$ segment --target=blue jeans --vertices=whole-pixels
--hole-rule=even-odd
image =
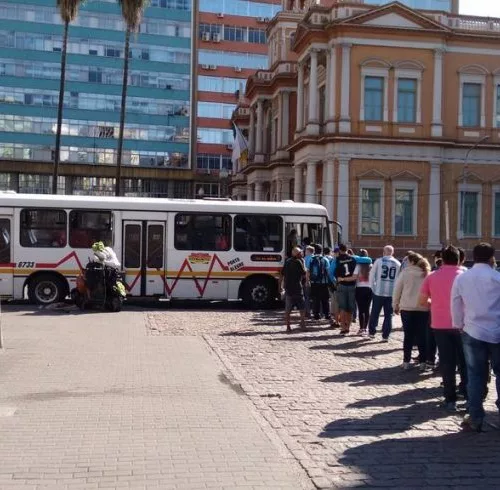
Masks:
[[[488,361],[491,361],[491,365],[496,377],[496,382],[497,398],[496,405],[500,410],[500,344],[493,344],[478,340],[464,332],[462,337],[467,370],[468,381],[467,387],[470,417],[474,423],[482,423],[485,415],[483,404],[483,399],[489,373]]]
[[[384,319],[382,329],[382,337],[387,340],[392,330],[392,316],[393,312],[392,303],[392,297],[386,297],[374,295],[369,325],[369,335],[375,335],[378,324],[379,317],[383,308],[384,311]]]

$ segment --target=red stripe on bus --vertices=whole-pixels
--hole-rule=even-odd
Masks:
[[[74,258],[80,270],[83,270],[83,267],[76,253],[74,251],[69,254],[56,263],[36,263],[36,268],[39,268],[54,269],[62,265],[67,262],[73,258]]]

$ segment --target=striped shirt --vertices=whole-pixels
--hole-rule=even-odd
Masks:
[[[374,264],[370,273],[370,284],[373,291],[374,295],[384,297],[392,297],[394,286],[400,270],[401,265],[398,260],[391,256],[384,256],[384,257],[377,259]]]

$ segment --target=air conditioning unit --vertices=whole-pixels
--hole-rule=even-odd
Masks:
[[[217,70],[217,65],[210,65],[209,69],[212,70]]]
[[[242,70],[242,68],[240,67],[234,67],[234,71],[237,72],[241,72]]]
[[[209,67],[211,66],[207,64],[203,64],[202,67],[202,69],[207,70],[212,69]]]
[[[221,41],[221,35],[219,34],[213,34],[212,36],[212,40],[217,43],[220,43]]]
[[[222,19],[223,17],[224,19],[224,13],[219,13],[218,12],[217,17]]]
[[[232,144],[228,144],[227,146],[226,144],[226,149],[229,150],[233,150],[233,146]]]
[[[267,22],[267,18],[263,17],[259,17],[257,20],[257,22],[262,23]]]
[[[210,41],[210,33],[208,32],[204,32],[202,36],[202,40],[205,41]]]
[[[265,23],[270,22],[271,19],[269,17],[265,17],[264,20]]]

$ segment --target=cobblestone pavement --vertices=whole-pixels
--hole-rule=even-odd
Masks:
[[[33,311],[26,308],[6,308],[2,323],[6,348],[0,355],[0,489],[96,489],[100,488],[161,489],[296,489],[313,487],[310,480],[295,459],[262,418],[201,336],[149,336],[143,311],[127,311],[120,314],[100,313],[71,314],[52,311]],[[175,314],[176,321],[184,325],[191,314]],[[166,312],[157,316],[171,321],[171,314]]]
[[[455,488],[468,486],[474,488],[500,488],[500,431],[488,426],[483,434],[462,433],[459,426],[463,414],[449,415],[439,407],[441,390],[439,377],[430,373],[422,374],[416,370],[404,373],[399,367],[402,361],[402,334],[397,328],[388,344],[353,336],[344,338],[324,324],[311,325],[307,332],[284,333],[280,313],[216,312],[168,312],[148,314],[149,335],[202,336],[219,356],[257,408],[319,488]],[[494,382],[490,388],[488,407],[490,420],[496,423],[493,400]]]

